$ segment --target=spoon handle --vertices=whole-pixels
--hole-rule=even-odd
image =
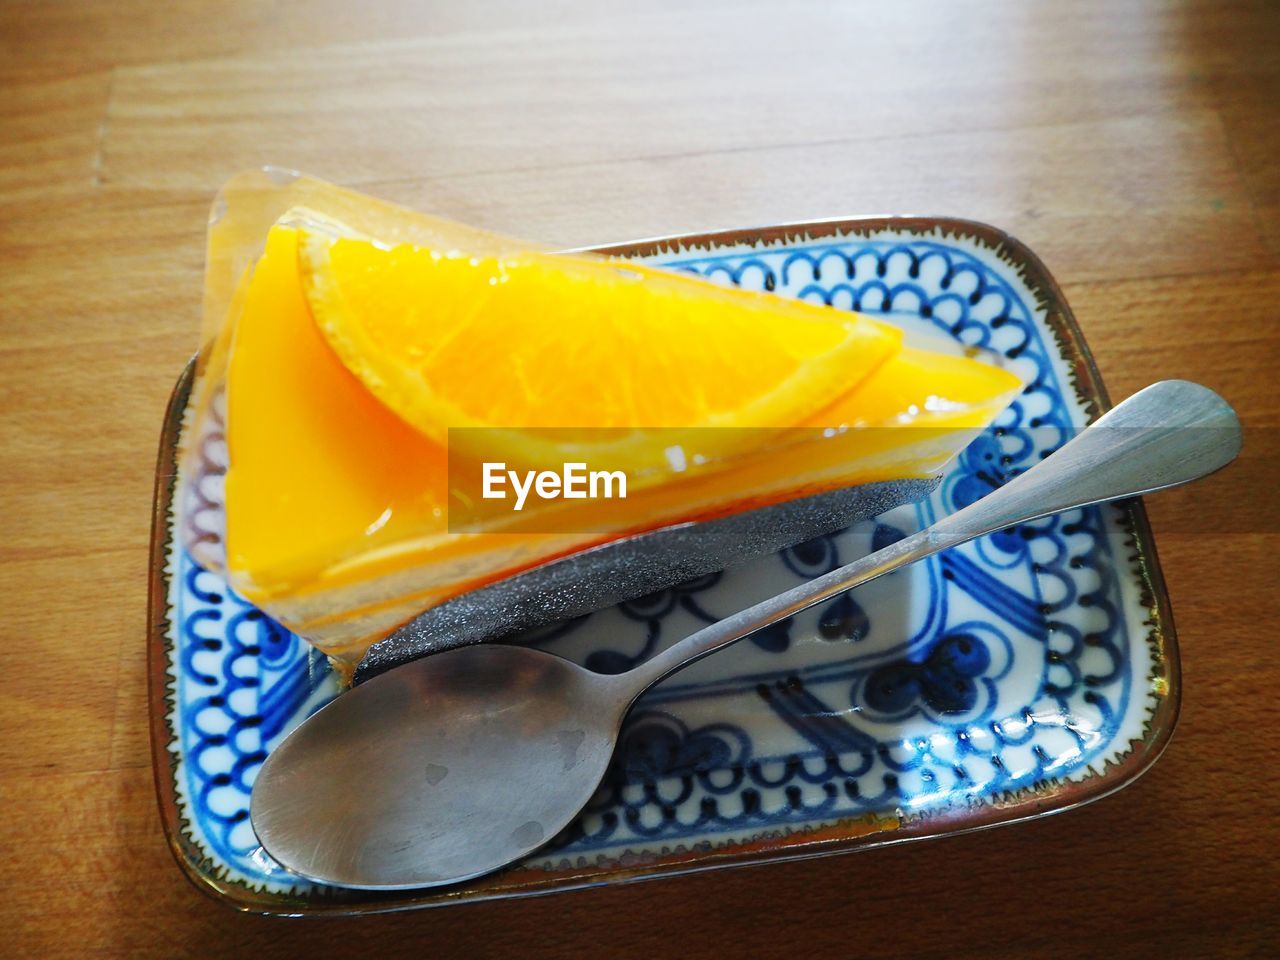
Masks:
[[[1154,384],[1126,399],[1051,455],[977,501],[903,540],[701,629],[628,672],[624,677],[636,696],[666,676],[751,633],[891,571],[987,533],[1078,507],[1147,493],[1196,480],[1232,462],[1241,448],[1240,424],[1232,408],[1211,389],[1187,381],[1171,380]]]

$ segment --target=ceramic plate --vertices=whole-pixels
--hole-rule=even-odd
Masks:
[[[1149,532],[1140,503],[1083,509],[991,535],[834,599],[695,665],[649,692],[631,713],[611,772],[584,814],[547,848],[505,872],[445,890],[380,895],[319,886],[296,879],[266,857],[247,821],[255,771],[290,729],[337,693],[336,679],[322,657],[199,567],[174,539],[174,465],[193,378],[189,368],[175,390],[162,437],[155,508],[150,634],[153,747],[162,816],[178,861],[197,884],[244,910],[283,914],[380,911],[527,894],[763,860],[812,856],[1006,823],[1072,807],[1128,784],[1156,759],[1171,734],[1179,698],[1176,642]],[[621,670],[714,619],[855,558],[970,502],[1046,455],[1107,406],[1097,374],[1060,291],[1031,251],[998,230],[971,222],[917,218],[864,218],[648,241],[606,250],[737,285],[859,310],[1000,352],[1029,385],[1019,399],[958,458],[931,499],[846,531],[598,613],[526,639],[603,671]]]

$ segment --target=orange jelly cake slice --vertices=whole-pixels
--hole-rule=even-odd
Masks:
[[[589,255],[556,255],[533,250],[495,255],[474,247],[474,230],[450,245],[450,224],[437,223],[438,246],[383,242],[294,218],[275,225],[234,309],[225,372],[229,466],[225,483],[225,568],[234,588],[343,665],[354,666],[369,644],[420,612],[476,588],[575,552],[638,533],[875,481],[932,476],[999,412],[1021,385],[1011,373],[971,358],[907,346],[896,327],[849,313]],[[606,465],[635,477],[632,496],[601,506],[590,525],[571,522],[576,504],[533,505],[519,516],[492,509],[462,531],[448,517],[459,496],[449,457],[457,464],[539,464],[579,461]],[[698,469],[672,468],[672,449],[694,456]]]

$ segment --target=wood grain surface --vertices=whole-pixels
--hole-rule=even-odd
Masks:
[[[1213,957],[1276,956],[1280,797],[1276,627],[1280,529],[1273,495],[1280,416],[1280,6],[1272,2],[676,2],[250,2],[246,0],[1,0],[0,14],[0,657],[0,955],[159,957],[808,957]],[[196,893],[169,857],[156,809],[148,744],[144,638],[148,525],[155,446],[166,396],[197,339],[206,210],[219,183],[239,169],[269,162],[294,167],[416,207],[565,246],[865,212],[950,214],[988,221],[1017,234],[1044,258],[1070,299],[1114,398],[1165,376],[1202,380],[1234,402],[1247,426],[1247,461],[1200,487],[1151,501],[1152,519],[1181,637],[1185,690],[1180,727],[1165,757],[1136,785],[1076,812],[998,830],[817,861],[755,867],[535,899],[357,920],[285,921],[238,915]]]

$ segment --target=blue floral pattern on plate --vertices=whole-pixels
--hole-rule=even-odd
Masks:
[[[884,831],[932,817],[962,829],[967,811],[1020,792],[1088,780],[1151,740],[1151,720],[1171,683],[1165,653],[1153,638],[1149,574],[1135,551],[1128,508],[1109,506],[1076,511],[997,533],[829,601],[683,672],[648,693],[632,712],[610,774],[581,818],[524,866],[533,872],[612,867],[659,858],[673,850],[703,851],[826,829],[858,817]],[[525,639],[604,672],[624,670],[701,625],[890,542],[977,498],[1056,449],[1088,417],[1072,383],[1072,359],[1055,339],[1026,277],[982,237],[885,225],[866,233],[660,252],[649,260],[715,280],[885,316],[903,327],[998,352],[1029,384],[1021,396],[955,461],[932,499],[831,536],[573,621]],[[172,544],[169,551],[167,667],[174,790],[187,838],[208,860],[202,869],[227,884],[304,899],[328,894],[285,873],[260,850],[247,819],[253,776],[273,746],[298,722],[338,693],[337,682],[325,660]]]

